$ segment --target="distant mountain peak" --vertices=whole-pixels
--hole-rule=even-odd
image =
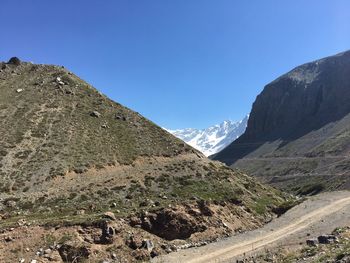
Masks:
[[[239,121],[225,120],[219,124],[214,125],[204,129],[187,128],[181,129],[171,130],[167,129],[167,131],[184,141],[207,156],[217,153],[231,143],[236,139],[242,134],[243,134],[246,128],[249,115],[248,114],[245,118]]]

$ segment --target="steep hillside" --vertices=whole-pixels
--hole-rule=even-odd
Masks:
[[[184,141],[207,156],[214,154],[225,148],[227,146],[240,136],[245,130],[247,125],[248,115],[242,120],[237,122],[228,120],[223,122],[220,124],[209,127],[205,129],[197,129],[191,128],[172,130],[167,130],[172,134]]]
[[[80,262],[88,258],[95,262],[104,259],[119,258],[121,262],[145,259],[169,251],[176,245],[212,240],[218,237],[258,227],[273,216],[273,211],[279,213],[279,206],[286,207],[285,198],[277,190],[261,185],[242,173],[233,171],[219,163],[208,160],[200,153],[138,114],[110,100],[88,84],[62,67],[27,63],[21,62],[17,59],[12,59],[7,63],[0,63],[0,176],[1,180],[0,205],[0,262],[29,262],[34,259],[44,262],[50,261]]]
[[[219,160],[259,177],[264,181],[300,193],[312,193],[326,189],[350,189],[350,161],[349,157],[350,145],[350,51],[343,53],[299,66],[266,86],[254,103],[246,131],[242,136],[222,151],[214,156],[213,159]]]

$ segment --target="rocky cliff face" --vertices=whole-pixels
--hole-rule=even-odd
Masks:
[[[350,140],[348,132],[350,125],[349,119],[350,107],[350,51],[305,64],[296,68],[267,85],[254,103],[246,131],[242,136],[213,158],[251,172],[258,176],[262,176],[264,180],[286,186],[285,178],[301,181],[297,185],[304,183],[310,173],[322,176],[322,181],[339,174],[331,164],[334,160],[339,162],[341,158],[345,160],[348,153]],[[348,183],[344,183],[349,179],[342,176],[341,182],[335,187],[349,187]],[[280,158],[280,163],[276,164],[276,158]],[[326,188],[331,184],[326,183]]]

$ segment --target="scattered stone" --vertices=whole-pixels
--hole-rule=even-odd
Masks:
[[[203,215],[208,216],[213,216],[214,214],[214,212],[210,209],[209,204],[207,201],[203,200],[198,200],[200,201],[197,201],[198,206],[201,211]]]
[[[341,254],[337,256],[337,261],[334,262],[336,263],[349,263],[350,261],[350,257],[349,255]]]
[[[122,224],[119,222],[113,222],[104,221],[101,225],[102,233],[100,237],[100,243],[105,244],[112,244],[114,241],[115,236],[120,233],[122,228],[123,228]]]
[[[116,218],[113,212],[107,211],[109,212],[105,212],[103,215],[103,217],[109,219],[110,220],[114,220],[115,222]]]
[[[140,218],[133,216],[135,217],[131,217],[130,220],[130,225],[134,227],[134,226],[139,225],[143,224],[142,223],[142,220]]]
[[[50,249],[46,249],[45,251],[44,249],[44,254],[51,254],[52,252],[52,250]]]
[[[126,245],[135,250],[143,247],[143,241],[141,236],[137,235],[134,235],[130,236],[129,240],[126,241]]]
[[[17,221],[17,223],[19,226],[23,226],[27,225],[27,223],[25,219],[21,219]]]
[[[153,249],[150,254],[150,255],[152,258],[156,257],[160,255],[160,253],[158,249]]]
[[[142,250],[138,249],[134,251],[133,250],[132,255],[136,260],[145,261],[150,259],[150,253],[146,250]]]
[[[125,120],[127,120],[126,117],[118,115],[117,113],[115,116],[116,121],[117,120],[127,121]]]
[[[85,214],[85,210],[78,210],[74,213],[77,215],[84,215]]]
[[[149,202],[146,200],[142,201],[139,205],[141,207],[145,207],[149,205]]]
[[[171,253],[172,251],[173,250],[169,247],[165,248],[165,250],[166,253]]]
[[[306,239],[306,244],[309,246],[316,247],[318,244],[318,240],[316,239],[308,239],[307,241]]]
[[[116,259],[117,257],[116,253],[112,253],[111,255],[112,259]]]
[[[16,92],[18,93],[20,93],[24,90],[22,89],[17,89]]]
[[[189,214],[196,217],[196,216],[200,216],[201,215],[201,211],[198,209],[192,209],[194,208],[188,210],[188,212]]]
[[[146,249],[150,252],[153,250],[154,246],[153,242],[150,240],[143,240],[142,243],[142,247],[144,247]]]
[[[37,260],[34,259],[29,262],[31,263],[37,263]]]
[[[98,118],[101,117],[101,113],[100,113],[97,111],[92,111],[90,114],[90,116]]]
[[[25,259],[24,258],[20,258],[19,261],[20,263],[24,263],[25,261]]]
[[[13,239],[11,236],[6,236],[5,239],[6,242],[10,242],[14,240]]]
[[[65,84],[60,77],[57,77],[56,79],[56,83],[58,83],[60,85],[65,85]]]
[[[5,205],[10,208],[14,208],[16,206],[16,202],[14,200],[10,200],[6,202]]]

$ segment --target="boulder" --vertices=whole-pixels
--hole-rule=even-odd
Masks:
[[[308,239],[307,241],[306,239],[306,244],[309,246],[316,247],[318,244],[318,239]]]
[[[210,209],[209,204],[208,202],[203,200],[198,200],[200,201],[197,201],[198,206],[202,214],[206,216],[213,216],[214,214],[214,212]]]
[[[142,237],[139,235],[133,235],[126,241],[126,245],[131,248],[135,250],[138,249],[142,248],[144,243]]]
[[[318,239],[317,237],[319,243],[322,244],[327,244],[334,243],[337,239],[335,235],[320,235],[319,237],[318,235]]]
[[[52,252],[52,250],[50,249],[46,249],[45,251],[44,249],[44,254],[51,254]]]
[[[21,64],[21,60],[17,57],[14,57],[10,58],[10,60],[6,63],[9,64],[19,66]]]
[[[138,249],[132,252],[132,256],[137,260],[144,261],[148,261],[150,258],[150,253],[146,250],[142,250]]]
[[[143,240],[142,243],[142,247],[146,249],[150,252],[153,250],[154,246],[153,242],[151,240],[145,239],[147,240]]]
[[[155,248],[155,249],[152,250],[150,254],[151,257],[153,258],[160,255],[160,251],[159,250]]]
[[[101,113],[100,113],[97,111],[92,111],[90,114],[90,116],[98,118],[101,117]]]
[[[101,224],[100,228],[101,226],[102,233],[100,237],[100,243],[103,244],[112,244],[117,234],[118,234],[121,232],[122,226],[121,224],[116,222],[111,222],[105,221]]]
[[[335,263],[349,263],[350,261],[350,255],[349,255],[342,253],[343,254],[339,254],[336,259]]]
[[[57,77],[56,79],[56,83],[60,85],[65,85],[65,84],[60,77]]]
[[[90,255],[90,252],[88,248],[84,246],[79,246],[72,243],[73,244],[63,244],[58,250],[59,254],[63,261],[64,262],[83,262],[87,260],[85,259],[88,259]]]
[[[111,220],[114,220],[112,221],[116,220],[116,218],[113,212],[107,211],[109,212],[105,212],[103,215],[104,218]]]

